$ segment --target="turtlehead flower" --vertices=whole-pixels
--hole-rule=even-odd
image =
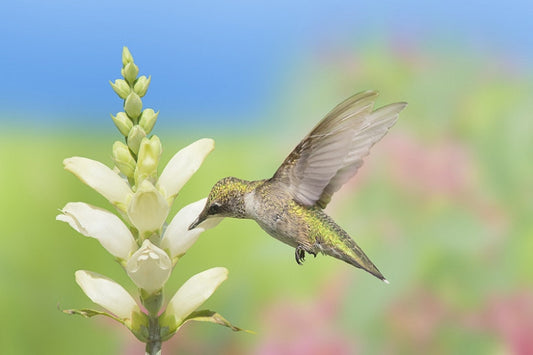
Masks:
[[[135,173],[135,181],[138,183],[142,181],[147,178],[149,178],[153,181],[155,181],[157,174],[157,170],[162,149],[161,142],[157,136],[154,136],[149,139],[144,137],[141,142],[137,162]]]
[[[118,112],[116,116],[111,115],[111,117],[117,128],[123,136],[128,136],[129,133],[133,126],[133,122],[130,119],[126,114],[125,112]]]
[[[144,290],[149,294],[155,293],[161,289],[168,279],[170,275],[172,267],[172,263],[167,253],[153,244],[149,240],[145,240],[142,245],[130,258],[126,266],[126,271],[137,287]]]
[[[215,227],[223,218],[212,218],[208,219],[192,230],[187,229],[196,219],[205,205],[207,198],[205,198],[188,205],[182,208],[174,217],[166,229],[162,239],[161,246],[163,249],[168,251],[172,259],[176,259],[182,256],[194,243],[203,231]]]
[[[128,146],[134,154],[138,154],[142,140],[146,137],[146,133],[142,127],[138,125],[134,125],[130,131],[127,137],[127,142]]]
[[[190,178],[199,168],[208,154],[214,149],[214,141],[211,139],[205,138],[197,141],[182,149],[173,156],[162,172],[157,183],[157,188],[166,196],[167,200],[170,204],[181,189]]]
[[[148,135],[152,130],[156,122],[159,112],[156,113],[153,109],[149,108],[144,110],[143,111],[139,119],[139,124]]]
[[[126,46],[124,46],[122,52],[122,61],[123,67],[127,65],[129,63],[134,61],[130,51],[129,50]]]
[[[156,189],[152,183],[147,180],[144,180],[133,195],[127,211],[128,216],[131,222],[139,231],[141,237],[143,237],[149,233],[160,230],[169,212],[170,207],[160,192]]]
[[[81,157],[72,157],[64,160],[63,163],[66,170],[71,172],[83,182],[98,192],[121,211],[125,211],[132,194],[131,189],[127,182],[111,169],[105,165],[97,161]]]
[[[143,97],[146,93],[148,89],[151,79],[151,77],[147,77],[143,75],[138,78],[135,82],[133,89],[140,97]]]
[[[131,91],[131,89],[129,85],[125,80],[121,79],[118,79],[113,82],[110,81],[110,84],[115,92],[120,98],[124,99],[128,96]]]
[[[139,68],[133,61],[129,61],[131,62],[126,63],[123,68],[122,70],[122,74],[125,80],[131,85],[135,82],[136,79],[139,72]]]
[[[125,260],[137,249],[137,244],[133,236],[130,231],[122,221],[114,214],[106,210],[81,202],[70,202],[61,210],[62,214],[58,215],[55,219],[67,223],[77,231],[83,235],[97,239],[105,249],[115,257]]]
[[[228,269],[221,267],[215,267],[195,275],[185,282],[176,293],[169,302],[165,311],[161,316],[162,320],[161,322],[163,326],[168,326],[171,332],[179,327],[193,311],[194,311],[210,297],[222,282],[227,279]]]
[[[76,281],[88,297],[95,303],[101,306],[122,320],[131,320],[134,312],[141,312],[139,307],[131,295],[121,286],[112,280],[102,275],[90,271],[78,270],[75,274]]]
[[[112,153],[112,158],[116,166],[123,175],[131,179],[134,175],[136,167],[136,162],[129,149],[127,145],[121,142],[117,141],[113,144]]]
[[[124,109],[127,115],[135,122],[137,122],[137,120],[142,110],[142,103],[141,99],[138,94],[134,92],[130,92],[130,94],[126,97],[124,105]]]
[[[227,270],[221,267],[210,269],[191,277],[172,297],[165,311],[161,314],[164,298],[164,287],[175,265],[198,238],[202,232],[217,225],[221,218],[212,218],[205,221],[192,230],[188,229],[198,216],[205,204],[206,198],[190,204],[177,213],[168,226],[164,228],[172,203],[182,187],[198,169],[206,157],[214,149],[214,141],[210,139],[201,139],[180,150],[170,160],[158,178],[158,170],[162,147],[159,138],[154,135],[149,137],[159,115],[152,109],[143,109],[142,97],[146,94],[151,78],[144,76],[137,78],[139,70],[128,49],[124,46],[122,58],[122,73],[124,78],[110,83],[113,89],[124,102],[124,110],[111,118],[126,141],[113,143],[112,158],[116,166],[112,169],[97,161],[80,157],[73,157],[64,160],[65,169],[102,195],[115,206],[123,220],[107,210],[81,202],[68,202],[55,219],[69,224],[75,230],[85,236],[97,239],[104,248],[117,259],[139,291],[139,299],[142,309],[131,295],[121,286],[109,278],[92,272],[80,270],[76,272],[76,282],[91,300],[104,308],[105,312],[91,309],[65,310],[68,314],[77,314],[87,317],[102,315],[110,317],[126,325],[139,340],[146,343],[146,354],[160,354],[161,343],[171,337],[184,323],[192,320],[213,322],[230,328],[235,331],[242,330],[233,326],[219,314],[208,310],[195,311],[216,289],[227,277]]]

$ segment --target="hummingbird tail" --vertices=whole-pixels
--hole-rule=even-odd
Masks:
[[[347,263],[364,270],[386,283],[390,283],[388,281],[357,244],[350,238],[346,238],[344,243],[341,245],[330,246],[330,247],[321,246],[321,251],[325,254],[344,261]]]

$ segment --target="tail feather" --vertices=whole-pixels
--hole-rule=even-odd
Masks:
[[[362,250],[355,242],[352,238],[348,237],[342,241],[344,241],[343,245],[326,246],[322,245],[321,247],[322,253],[344,261],[347,263],[364,270],[386,283],[390,283],[388,281]]]

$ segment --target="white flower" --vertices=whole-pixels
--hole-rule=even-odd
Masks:
[[[190,225],[194,222],[205,205],[207,198],[203,199],[190,204],[182,208],[174,217],[166,229],[161,244],[162,248],[169,251],[171,258],[179,257],[184,254],[194,243],[202,232],[208,229],[215,227],[223,218],[209,218],[197,227],[191,230],[188,229]]]
[[[76,281],[88,297],[94,302],[103,307],[110,312],[114,314],[119,318],[125,320],[132,320],[132,312],[141,312],[137,304],[133,298],[123,287],[112,280],[102,275],[89,271],[79,270],[75,272]]]
[[[170,209],[170,207],[165,199],[149,180],[144,180],[138,187],[129,204],[127,211],[128,216],[132,224],[138,229],[141,236],[148,232],[153,232],[159,230],[165,221]]]
[[[172,263],[168,255],[162,250],[153,244],[148,239],[144,241],[142,246],[130,258],[126,266],[127,273],[137,286],[151,294],[161,289],[169,277],[172,269]]]
[[[165,196],[169,204],[171,204],[174,198],[189,179],[199,168],[206,157],[214,148],[214,141],[211,139],[205,138],[197,141],[182,149],[173,156],[162,172],[157,183],[157,187]]]
[[[143,180],[147,178],[154,178],[154,182],[157,175],[157,170],[162,149],[161,143],[158,137],[154,135],[150,139],[146,138],[143,138],[140,145],[136,168],[135,171],[135,181],[139,184]]]
[[[72,157],[64,160],[63,163],[66,170],[74,174],[83,182],[101,194],[114,205],[121,210],[125,211],[127,204],[132,192],[127,182],[111,169],[105,165],[97,161],[81,157]]]
[[[106,210],[81,202],[70,202],[61,210],[62,214],[58,215],[55,219],[67,223],[77,231],[85,236],[91,237],[97,239],[106,250],[114,256],[125,260],[137,249],[137,245],[132,234],[125,224],[114,214]]]
[[[225,267],[216,267],[195,275],[185,282],[172,298],[169,303],[163,317],[167,319],[173,317],[174,319],[174,325],[178,325],[182,323],[188,315],[189,315],[208,299],[223,281],[227,279],[228,271]]]

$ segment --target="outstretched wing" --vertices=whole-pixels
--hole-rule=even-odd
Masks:
[[[356,173],[363,163],[363,158],[368,155],[371,147],[384,136],[390,127],[396,122],[399,112],[405,107],[407,103],[396,103],[385,106],[373,111],[374,102],[378,94],[374,91],[365,91],[352,96],[334,108],[298,145],[290,154],[273,176],[271,182],[284,184],[291,193],[296,201],[307,206],[316,205],[324,209],[334,193],[351,177]]]

